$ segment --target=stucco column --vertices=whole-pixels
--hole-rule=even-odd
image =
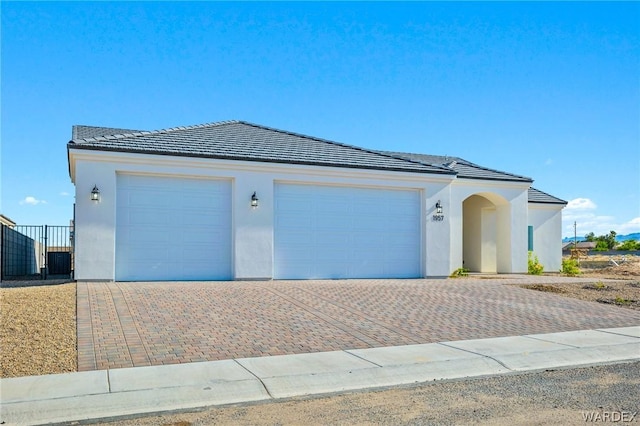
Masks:
[[[526,189],[519,195],[511,200],[511,240],[510,238],[512,264],[510,272],[515,273],[527,273],[528,239],[528,194]]]
[[[271,279],[273,275],[273,239],[274,213],[274,180],[262,174],[245,173],[238,176],[234,179],[233,190],[233,211],[234,233],[232,237],[234,244],[234,278],[238,280],[247,279]],[[251,203],[251,196],[255,192],[258,199],[258,207],[252,208]]]
[[[499,224],[497,237],[498,241],[497,264],[499,273],[527,273],[527,226],[528,222],[527,199],[527,192],[524,191],[510,200],[508,204],[497,206],[498,222]]]
[[[116,175],[113,166],[105,163],[79,162],[76,167],[76,190],[75,201],[76,205],[74,231],[74,275],[77,280],[100,280],[113,281],[115,277],[115,232],[116,220],[115,216],[116,202]],[[98,187],[100,194],[100,202],[95,202],[90,199],[90,194],[94,185]]]
[[[428,277],[448,277],[452,271],[452,259],[450,255],[452,244],[453,235],[452,230],[456,225],[456,220],[459,209],[452,205],[451,200],[450,182],[426,185],[423,194],[424,204],[423,209],[425,248],[425,275]],[[436,211],[436,204],[439,200],[443,210],[442,215],[438,215]]]

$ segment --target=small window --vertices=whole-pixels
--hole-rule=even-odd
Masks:
[[[533,237],[534,237],[533,230],[533,226],[528,226],[528,251],[532,251],[534,250]]]

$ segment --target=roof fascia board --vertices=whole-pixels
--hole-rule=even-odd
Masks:
[[[374,170],[420,174],[436,174],[456,176],[457,172],[451,170],[443,169],[435,171],[429,171],[411,170],[396,168],[385,168],[370,166],[363,166],[349,165],[337,166],[315,162],[274,160],[257,159],[253,160],[239,157],[238,158],[209,155],[190,155],[171,152],[161,153],[163,152],[152,152],[141,150],[126,150],[91,146],[87,146],[80,144],[71,144],[67,145],[72,149],[83,150],[88,150],[94,152],[108,152],[125,154],[132,155],[130,154],[151,155],[169,157],[213,159],[235,161],[244,161],[256,163],[295,164],[306,166],[331,167],[350,169]],[[424,164],[402,160],[411,163],[418,164],[425,166]],[[379,155],[381,154],[373,153]]]
[[[516,182],[527,183],[529,187],[533,180],[525,177],[509,179],[511,178],[487,178],[467,176],[458,179],[471,180],[491,181],[510,182]],[[504,173],[506,172],[501,172],[488,169],[484,169],[491,171],[500,173]]]
[[[538,208],[543,209],[544,207],[553,206],[560,206],[563,208],[568,204],[565,202],[554,202],[548,201],[550,202],[536,201],[528,201],[529,204],[534,205]]]
[[[72,181],[75,181],[75,164],[79,161],[169,167],[185,167],[209,169],[215,166],[217,170],[236,170],[256,172],[291,174],[303,174],[321,176],[335,176],[357,178],[371,178],[404,181],[436,182],[449,183],[456,179],[456,175],[434,173],[360,168],[338,167],[319,165],[311,165],[292,163],[266,162],[199,157],[162,155],[124,152],[118,151],[89,150],[85,148],[76,151],[72,146],[69,150],[69,156],[72,173]]]

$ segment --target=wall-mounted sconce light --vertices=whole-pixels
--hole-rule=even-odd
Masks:
[[[435,206],[436,212],[436,214],[443,214],[443,210],[442,206],[440,202],[440,200],[438,200]]]
[[[251,197],[251,206],[252,208],[256,208],[258,207],[259,199],[258,200],[255,190]]]
[[[95,184],[91,192],[90,199],[96,203],[100,201],[100,192],[96,185]]]

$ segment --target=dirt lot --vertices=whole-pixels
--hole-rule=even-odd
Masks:
[[[583,283],[572,283],[548,285],[537,284],[533,285],[520,285],[524,288],[554,293],[567,297],[588,301],[610,304],[635,310],[640,310],[640,257],[636,256],[599,256],[595,255],[581,260],[581,277],[593,278],[593,282],[587,284]],[[618,264],[611,263],[611,259]]]
[[[395,388],[296,398],[274,401],[209,408],[187,412],[144,416],[133,419],[115,419],[111,422],[103,421],[99,425],[139,426],[258,425],[474,425],[478,424],[499,426],[524,425],[582,425],[593,422],[607,422],[601,418],[606,415],[616,423],[638,422],[640,408],[635,390],[640,386],[639,370],[640,362],[504,375],[495,377],[433,382]]]
[[[70,372],[77,371],[76,332],[76,286],[72,283],[56,285],[47,285],[13,288],[0,288],[0,343],[2,348],[0,362],[0,377],[12,377]],[[603,303],[612,303],[623,309],[640,310],[640,257],[633,257],[618,266],[607,266],[609,258],[590,257],[588,261],[582,261],[583,276],[593,277],[593,282],[587,285],[583,283],[573,283],[535,288],[534,289],[556,293],[562,296]],[[606,279],[615,279],[615,282],[601,281]]]

